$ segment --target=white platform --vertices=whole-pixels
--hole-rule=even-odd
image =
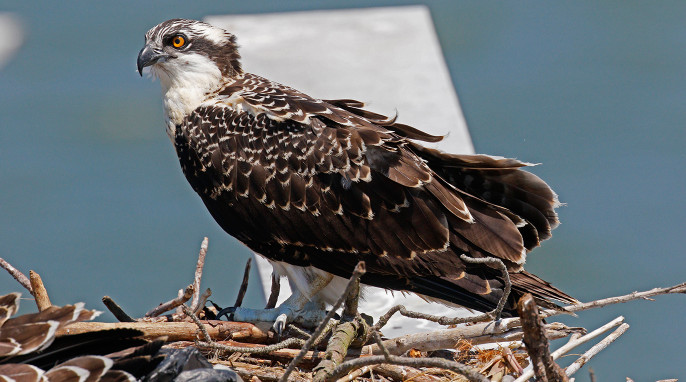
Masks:
[[[430,146],[457,153],[473,153],[473,146],[441,50],[428,9],[422,6],[410,6],[351,10],[319,11],[272,14],[216,16],[207,17],[205,21],[229,30],[237,36],[244,70],[296,88],[314,97],[323,99],[350,98],[366,102],[371,110],[389,115],[398,112],[399,122],[408,124],[433,134],[449,134],[445,141]],[[393,294],[377,288],[369,288],[360,311],[377,317],[396,304],[403,304],[409,309],[435,314],[454,316],[467,313],[437,304],[430,304],[413,295],[405,296],[397,292]],[[435,328],[431,323],[395,316],[383,330],[389,336]],[[262,257],[256,256],[265,294],[269,296],[271,267]],[[287,282],[282,278],[280,302],[291,294]]]

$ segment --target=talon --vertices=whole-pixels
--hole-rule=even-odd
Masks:
[[[285,329],[287,322],[288,318],[287,314],[283,313],[278,316],[274,322],[272,326],[272,328],[279,338],[281,335]]]
[[[227,319],[227,321],[233,321],[234,319],[234,314],[236,310],[236,307],[228,307],[221,310],[217,313],[216,318],[218,320],[220,320],[222,316],[226,315]]]

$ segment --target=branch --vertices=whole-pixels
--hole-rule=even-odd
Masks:
[[[0,260],[0,267],[4,268],[8,273],[33,295],[33,290],[30,282],[28,278],[20,271],[14,267],[1,257]]]
[[[249,258],[246,263],[242,282],[235,302],[234,307],[241,307],[248,285],[251,266],[252,258]]]
[[[199,302],[200,290],[200,286],[205,260],[206,255],[208,248],[208,238],[204,237],[201,245],[196,266],[195,277],[194,277],[192,302],[191,305],[190,310],[194,312],[197,310]],[[186,302],[184,301],[182,304]]]
[[[590,360],[593,357],[603,350],[628,330],[629,325],[623,322],[616,330],[601,341],[597,344],[592,347],[578,359],[573,363],[567,367],[565,371],[567,376],[571,376]]]
[[[208,287],[202,295],[201,294],[199,299],[197,308],[193,313],[197,315],[199,312],[203,310],[208,299],[212,294],[211,289],[209,288]]]
[[[102,301],[107,308],[115,317],[119,322],[134,322],[135,320],[128,315],[112,298],[108,296],[103,296]]]
[[[161,304],[146,313],[144,317],[155,317],[163,313],[180,306],[189,300],[192,296],[194,292],[194,286],[191,284],[185,288],[184,293],[176,298],[169,301]]]
[[[354,359],[343,363],[335,368],[330,376],[330,380],[335,380],[340,378],[352,371],[365,366],[384,364],[389,364],[414,367],[414,368],[427,367],[434,367],[452,371],[460,374],[464,376],[470,381],[488,382],[488,379],[471,368],[458,362],[446,360],[441,358],[413,358],[391,355],[387,358],[384,356],[371,356]]]
[[[518,312],[521,319],[524,335],[524,343],[532,364],[534,373],[537,381],[564,382],[568,380],[561,368],[554,362],[551,356],[548,341],[543,326],[542,320],[538,314],[538,307],[535,302],[533,297],[530,293],[526,293],[519,301],[518,306]]]
[[[236,352],[257,355],[265,355],[273,352],[279,350],[293,346],[301,346],[305,344],[305,340],[292,337],[278,343],[266,346],[233,346],[221,344],[221,343],[205,341],[206,342],[199,341],[195,343],[199,346],[218,350],[229,353],[234,353]]]
[[[362,275],[366,272],[365,263],[361,260],[356,266],[353,273],[343,294],[336,302],[332,308],[327,314],[322,322],[318,326],[312,335],[307,341],[296,358],[294,358],[288,366],[280,380],[280,382],[286,382],[289,376],[310,348],[323,332],[329,322],[333,317],[338,309],[353,289],[356,283]]]
[[[34,296],[39,312],[47,309],[52,306],[46,289],[39,274],[30,269],[30,281]]]
[[[653,296],[676,293],[686,293],[686,282],[669,287],[663,288],[655,288],[647,291],[639,292],[635,292],[625,295],[601,299],[585,303],[565,306],[563,311],[553,310],[545,310],[542,314],[543,317],[548,317],[568,312],[575,312],[582,311],[614,304],[623,303],[639,299],[649,299]]]

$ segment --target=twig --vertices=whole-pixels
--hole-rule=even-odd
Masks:
[[[186,287],[183,294],[171,300],[161,304],[151,310],[145,314],[145,317],[155,317],[163,313],[180,306],[186,302],[192,297],[194,290],[194,286],[191,284]]]
[[[194,312],[197,310],[199,302],[200,290],[201,279],[205,261],[206,254],[208,249],[208,238],[204,237],[201,245],[196,266],[196,268],[193,286],[193,292],[191,306],[190,310]]]
[[[103,303],[107,308],[115,317],[119,322],[134,322],[135,320],[128,315],[110,296],[105,296],[101,299]]]
[[[212,294],[211,289],[207,288],[204,293],[200,296],[196,310],[193,313],[197,315],[205,306],[206,303],[208,299]]]
[[[503,262],[499,259],[495,258],[472,258],[462,254],[461,257],[464,261],[472,263],[481,263],[495,265],[502,273],[505,286],[504,291],[496,307],[493,311],[474,316],[464,317],[455,317],[437,316],[419,312],[409,311],[402,305],[398,305],[391,308],[388,312],[381,316],[371,330],[380,330],[396,312],[404,316],[411,318],[425,319],[443,325],[453,325],[478,322],[486,322],[494,320],[499,320],[500,316],[509,296],[511,289],[511,283],[507,269]]]
[[[571,339],[569,342],[562,346],[554,352],[552,354],[553,359],[557,359],[561,356],[565,354],[574,348],[581,345],[602,334],[608,331],[614,327],[623,323],[624,321],[624,316],[620,316],[597,329],[583,336],[576,338]]]
[[[181,307],[183,311],[187,316],[191,318],[198,328],[202,335],[203,340],[207,342],[208,343],[212,343],[212,340],[210,336],[205,327],[195,314],[184,304],[182,304]]]
[[[327,314],[324,319],[318,326],[312,335],[303,346],[299,354],[291,362],[280,379],[280,382],[286,382],[289,376],[308,351],[315,341],[322,334],[328,323],[333,317],[338,309],[353,289],[356,282],[366,271],[364,261],[362,261],[357,264],[344,292]]]
[[[530,293],[526,293],[519,301],[518,306],[518,312],[521,320],[524,336],[523,340],[532,363],[535,376],[537,381],[565,382],[568,380],[562,370],[553,360],[550,351],[547,337],[546,337],[542,321],[538,313],[538,307],[535,302],[533,297]]]
[[[43,311],[51,306],[52,306],[46,289],[39,274],[30,269],[30,281],[33,292],[34,297],[39,311]]]
[[[235,302],[234,307],[241,307],[248,285],[250,273],[252,258],[249,258],[246,263],[242,282]]]
[[[346,321],[342,320],[336,325],[328,342],[323,358],[313,370],[314,371],[313,382],[322,382],[329,379],[328,377],[335,367],[343,362],[348,352],[350,346],[356,338],[366,338],[365,330],[367,329],[365,321],[358,315],[351,318],[348,316]],[[353,288],[353,291],[357,289]]]
[[[269,298],[267,303],[264,309],[270,309],[275,307],[280,293],[280,281],[278,276],[273,272],[271,278],[271,289]]]
[[[469,263],[484,264],[496,266],[501,272],[505,285],[502,296],[499,301],[496,309],[489,313],[495,320],[499,320],[501,317],[502,311],[510,294],[512,285],[507,268],[502,260],[494,257],[478,258],[473,258],[463,254],[459,258]]]
[[[292,346],[301,346],[305,344],[305,340],[293,337],[292,337],[278,343],[266,346],[254,347],[248,347],[230,346],[214,342],[207,341],[203,342],[200,341],[196,342],[198,346],[205,347],[229,353],[234,353],[236,352],[257,355],[263,355]]]
[[[413,358],[390,355],[389,358],[382,356],[371,356],[353,359],[345,362],[335,368],[329,377],[332,380],[338,379],[352,371],[362,367],[381,364],[390,364],[414,367],[416,368],[423,367],[434,367],[452,371],[461,374],[471,381],[488,382],[488,379],[471,368],[458,362],[446,360],[441,358]]]
[[[603,350],[628,330],[630,326],[626,323],[622,323],[616,330],[601,341],[597,344],[592,347],[574,362],[569,366],[565,370],[567,376],[571,376],[590,360],[593,357]]]
[[[14,267],[1,257],[0,260],[0,267],[4,268],[8,273],[33,295],[33,290],[30,282],[28,278],[20,271]]]
[[[569,312],[575,312],[602,307],[609,305],[628,302],[629,301],[640,299],[648,299],[651,297],[659,295],[677,293],[686,293],[686,282],[669,287],[663,288],[655,288],[647,291],[639,292],[633,292],[626,295],[607,298],[579,304],[564,306],[564,311],[550,310],[545,310],[542,314],[543,317],[548,317]]]
[[[589,374],[590,382],[596,382],[596,378],[595,373],[593,368],[589,367]]]

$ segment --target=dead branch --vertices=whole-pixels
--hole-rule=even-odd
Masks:
[[[193,287],[193,293],[192,297],[190,310],[194,312],[197,310],[199,302],[200,292],[200,287],[205,260],[206,255],[208,248],[208,238],[204,237],[201,245],[196,266]],[[184,301],[182,304],[186,302]]]
[[[400,355],[413,348],[422,351],[431,351],[454,348],[459,340],[468,340],[474,345],[499,342],[518,341],[524,337],[518,318],[509,318],[495,322],[481,323],[473,325],[421,333],[414,333],[383,341],[384,346],[388,349],[391,354]],[[557,339],[566,337],[573,333],[583,332],[584,328],[572,328],[560,323],[545,324],[546,334],[549,339]],[[363,346],[361,355],[376,354],[381,354],[381,349],[375,344]]]
[[[271,286],[270,295],[267,303],[264,309],[270,309],[275,307],[280,293],[280,281],[278,276],[273,272],[271,278]]]
[[[26,289],[33,295],[33,290],[30,282],[28,278],[20,271],[14,267],[1,257],[0,259],[0,266],[4,269],[16,280]]]
[[[543,318],[565,313],[565,312],[575,312],[598,308],[610,305],[627,302],[639,299],[649,299],[653,296],[676,293],[686,293],[686,282],[669,287],[663,288],[655,288],[647,291],[639,292],[636,291],[626,295],[601,299],[589,302],[565,306],[564,311],[550,310],[545,310],[542,314]]]
[[[206,303],[208,299],[212,294],[211,289],[207,288],[204,293],[200,296],[197,306],[196,310],[193,313],[197,315],[204,308]]]
[[[328,379],[330,373],[339,365],[343,362],[348,352],[348,348],[356,338],[363,338],[366,336],[365,329],[366,324],[362,318],[358,316],[344,322],[340,322],[335,328],[328,342],[325,354],[321,362],[313,369],[314,373],[313,382],[323,382]]]
[[[186,287],[183,294],[180,296],[167,302],[161,304],[146,313],[144,317],[154,317],[158,316],[163,313],[180,306],[186,302],[193,296],[194,290],[194,286],[191,284]]]
[[[191,318],[196,325],[198,329],[202,335],[203,340],[207,342],[212,342],[212,340],[204,325],[203,325],[195,314],[184,304],[181,307],[183,311],[187,316]]]
[[[318,326],[310,338],[308,339],[298,355],[288,366],[280,380],[282,382],[288,381],[288,377],[314,343],[321,335],[331,319],[332,319],[338,309],[354,288],[356,283],[362,275],[366,272],[365,263],[361,260],[356,266],[352,275],[343,294],[336,302],[332,308],[327,314],[322,322]]]
[[[384,356],[371,356],[354,359],[343,363],[335,368],[330,376],[330,380],[338,379],[352,371],[362,367],[381,364],[391,364],[403,366],[408,366],[416,368],[425,367],[435,367],[455,372],[464,376],[470,381],[489,382],[486,378],[473,369],[467,366],[454,361],[451,361],[440,358],[413,358],[390,355],[388,358]]]
[[[562,370],[553,360],[550,351],[547,337],[546,336],[542,321],[538,313],[538,307],[535,302],[533,297],[530,293],[526,293],[519,301],[518,306],[518,312],[521,319],[524,336],[523,340],[532,363],[535,376],[537,381],[565,382],[568,380],[565,374]]]
[[[197,341],[196,344],[201,347],[219,350],[226,353],[234,353],[236,352],[257,355],[264,355],[293,346],[301,346],[305,344],[305,340],[292,337],[272,345],[252,346],[227,345],[219,342],[201,341]]]
[[[135,320],[128,315],[110,296],[105,296],[101,299],[103,303],[107,308],[115,317],[120,322],[134,322]]]
[[[250,273],[252,258],[249,258],[246,263],[243,277],[241,285],[235,302],[234,307],[241,307],[248,285]]]
[[[373,367],[374,372],[378,374],[392,379],[398,381],[427,382],[439,382],[441,379],[432,375],[428,374],[424,371],[412,367],[387,364],[381,364]]]
[[[46,289],[39,274],[30,269],[30,279],[31,287],[39,311],[43,311],[51,306],[52,306]]]
[[[56,332],[58,337],[63,335],[78,334],[95,331],[115,329],[134,329],[142,331],[144,339],[155,339],[166,336],[169,342],[176,341],[194,341],[197,337],[197,327],[195,323],[191,322],[130,322],[122,323],[84,322],[77,322],[60,329]],[[230,339],[244,342],[257,343],[269,342],[271,338],[269,333],[250,323],[220,321],[216,320],[208,320],[206,328],[210,337],[223,340]]]
[[[504,292],[499,301],[496,308],[492,311],[478,315],[465,317],[454,317],[438,316],[417,312],[407,310],[403,305],[398,305],[393,307],[386,313],[380,317],[376,324],[372,327],[372,331],[381,329],[395,313],[399,313],[404,316],[411,318],[425,319],[443,325],[455,325],[467,323],[484,322],[499,320],[503,309],[511,290],[511,283],[507,269],[503,262],[499,259],[495,258],[481,258],[477,259],[469,257],[465,255],[461,255],[461,259],[467,262],[476,263],[482,263],[494,265],[502,272],[503,278],[505,285]]]
[[[603,350],[628,330],[629,325],[623,322],[616,330],[601,341],[597,344],[592,347],[580,357],[576,361],[566,368],[565,372],[567,376],[571,376],[590,360],[593,357]]]

